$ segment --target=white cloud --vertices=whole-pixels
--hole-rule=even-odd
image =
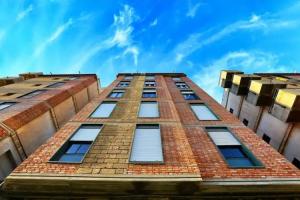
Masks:
[[[138,65],[138,61],[139,49],[137,47],[133,46],[129,47],[125,50],[124,55],[129,54],[131,54],[133,57],[135,67],[136,66]]]
[[[269,31],[275,29],[287,28],[292,27],[298,24],[298,22],[294,21],[276,19],[272,18],[268,18],[264,19],[260,16],[253,14],[249,20],[241,20],[228,25],[212,34],[204,33],[196,33],[192,34],[184,41],[176,46],[173,51],[175,55],[179,54],[182,55],[182,59],[187,56],[209,44],[216,42],[238,31],[253,30],[260,30]]]
[[[109,35],[114,35],[107,38],[88,48],[79,59],[75,62],[75,66],[78,70],[93,57],[102,51],[104,51],[114,47],[118,47],[124,49],[123,55],[132,54],[133,58],[134,65],[138,65],[138,60],[139,50],[132,39],[132,33],[134,30],[132,24],[140,18],[135,14],[134,9],[128,5],[124,5],[123,9],[118,14],[113,16],[114,20],[113,24],[111,25]]]
[[[182,56],[184,55],[179,53],[177,54],[176,55],[175,61],[178,63],[180,63],[182,60],[184,56]]]
[[[264,52],[258,51],[237,51],[233,52],[230,52],[218,59],[214,60],[207,65],[202,68],[199,72],[192,77],[195,82],[200,85],[200,87],[204,88],[208,93],[218,101],[221,102],[222,94],[222,89],[218,86],[219,76],[220,71],[226,69],[234,69],[242,71],[246,73],[261,72],[288,72],[289,68],[285,66],[279,64],[279,60],[278,56],[271,53]]]
[[[157,18],[151,22],[150,25],[151,27],[156,26],[158,22]]]
[[[37,47],[34,53],[34,55],[35,57],[40,55],[47,47],[49,45],[59,38],[63,33],[64,32],[73,24],[73,21],[71,17],[67,22],[63,24],[58,27],[57,28],[48,38]]]
[[[27,15],[31,12],[33,11],[33,6],[31,3],[27,8],[19,13],[18,14],[16,18],[16,21],[20,21],[21,20]]]
[[[187,17],[194,18],[197,13],[197,12],[201,5],[204,5],[200,2],[192,6],[189,4],[189,8],[187,13],[186,14]]]

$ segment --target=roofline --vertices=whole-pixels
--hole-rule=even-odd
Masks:
[[[118,73],[116,77],[123,76],[148,76],[161,75],[165,76],[178,77],[184,77],[187,75],[184,73]]]
[[[278,76],[289,76],[294,75],[299,76],[300,74],[300,73],[253,73],[254,75],[265,76],[269,76],[273,75]]]

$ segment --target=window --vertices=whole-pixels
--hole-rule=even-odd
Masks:
[[[147,76],[146,75],[145,80],[155,80],[155,76]]]
[[[126,76],[125,75],[124,80],[132,80],[133,78],[133,76]]]
[[[191,104],[191,108],[196,115],[199,120],[218,120],[218,119],[214,113],[204,104]]]
[[[231,113],[233,113],[234,111],[231,107],[229,111]]]
[[[1,96],[10,96],[15,94],[17,93],[7,93],[3,95]]]
[[[227,128],[215,127],[211,127],[213,128],[206,128],[208,134],[214,143],[218,148],[220,152],[230,167],[238,168],[245,167],[250,167],[261,166],[261,163],[238,141]]]
[[[142,98],[156,98],[157,97],[156,90],[154,89],[146,89],[148,88],[144,89],[142,94]]]
[[[92,113],[91,117],[94,118],[105,118],[109,117],[112,112],[114,109],[116,105],[116,102],[104,102],[99,106],[98,106],[96,110]]]
[[[183,89],[189,89],[189,87],[186,83],[182,82],[177,82],[174,84],[178,87],[176,88]]]
[[[17,103],[13,102],[2,102],[4,103],[0,103],[0,110],[2,110],[11,106]]]
[[[45,92],[47,90],[36,90],[32,92],[31,92],[19,97],[20,98],[28,99],[36,96],[40,94]]]
[[[246,126],[248,126],[248,120],[247,119],[243,119],[243,124]]]
[[[298,168],[300,169],[300,161],[296,158],[294,158],[292,162],[292,164],[293,164]]]
[[[1,155],[0,156],[0,183],[15,169],[16,165],[16,163],[14,159],[10,150],[7,151]]]
[[[156,87],[156,82],[154,81],[145,81],[145,87]]]
[[[135,132],[130,158],[130,162],[137,163],[163,163],[163,155],[162,146],[161,135],[159,125],[137,125]]]
[[[56,88],[61,86],[65,84],[64,82],[58,82],[47,86],[47,88]]]
[[[264,134],[263,134],[262,138],[265,142],[269,144],[271,139],[268,135]]]
[[[122,81],[116,86],[119,87],[128,87],[130,84],[130,82],[128,81]]]
[[[50,160],[51,161],[61,162],[72,163],[78,163],[82,162],[82,161],[89,149],[90,149],[91,145],[98,135],[102,127],[102,125],[82,125],[73,135],[60,149]]]
[[[159,117],[158,105],[157,102],[141,102],[141,103],[139,111],[139,115],[137,116],[142,117]]]
[[[114,90],[110,93],[109,98],[121,98],[123,96],[125,91],[123,90]]]
[[[185,100],[196,100],[200,98],[192,91],[181,91],[182,94]]]
[[[172,80],[175,81],[181,81],[181,78],[177,77],[173,77]]]
[[[34,84],[36,85],[32,85],[35,86],[41,86],[43,84]]]

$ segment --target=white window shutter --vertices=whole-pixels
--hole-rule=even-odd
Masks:
[[[141,102],[139,113],[139,117],[159,117],[158,105],[157,102]]]
[[[217,146],[220,145],[241,145],[239,141],[228,131],[212,131],[207,133],[209,134],[209,135],[213,141]]]
[[[142,128],[137,128],[135,132],[135,133],[130,160],[132,162],[163,162],[163,156],[161,140],[160,129],[158,128],[148,129],[147,127],[146,129]]]
[[[107,103],[105,102],[101,104],[94,112],[91,116],[92,117],[109,117],[111,113],[114,109],[116,105],[116,103],[115,102],[111,102]]]
[[[208,107],[203,104],[197,104],[193,105],[192,103],[191,107],[194,112],[197,116],[199,120],[218,120],[218,118],[213,114],[211,110],[207,108]]]
[[[101,129],[101,126],[84,126],[83,124],[83,126],[79,128],[70,140],[71,141],[94,141],[97,136],[99,133]]]

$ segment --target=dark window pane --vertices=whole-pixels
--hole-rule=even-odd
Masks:
[[[80,146],[80,144],[72,144],[68,149],[66,152],[66,154],[75,154],[78,150],[78,149]]]
[[[229,111],[231,112],[229,113],[231,113],[235,112],[234,111],[231,107]]]
[[[183,95],[186,100],[195,100],[199,98],[194,94],[185,94]]]
[[[248,158],[229,158],[231,159],[226,159],[228,164],[233,167],[250,167],[254,166],[250,159]]]
[[[143,93],[143,96],[141,97],[146,98],[156,98],[156,93],[154,92],[152,93]]]
[[[84,154],[64,154],[66,155],[62,155],[60,159],[59,160],[59,161],[66,162],[81,162],[82,158],[83,158]]]
[[[229,158],[243,158],[247,156],[245,155],[240,147],[233,147],[219,146],[219,148],[223,155],[226,159]]]
[[[89,144],[82,144],[78,150],[77,153],[84,154],[87,152],[90,146]]]
[[[300,161],[296,158],[294,158],[292,162],[292,164],[293,164],[298,168],[300,169]]]
[[[248,124],[248,120],[247,119],[243,119],[243,123],[246,127]]]
[[[265,142],[269,144],[271,139],[268,135],[264,134],[262,138]]]

